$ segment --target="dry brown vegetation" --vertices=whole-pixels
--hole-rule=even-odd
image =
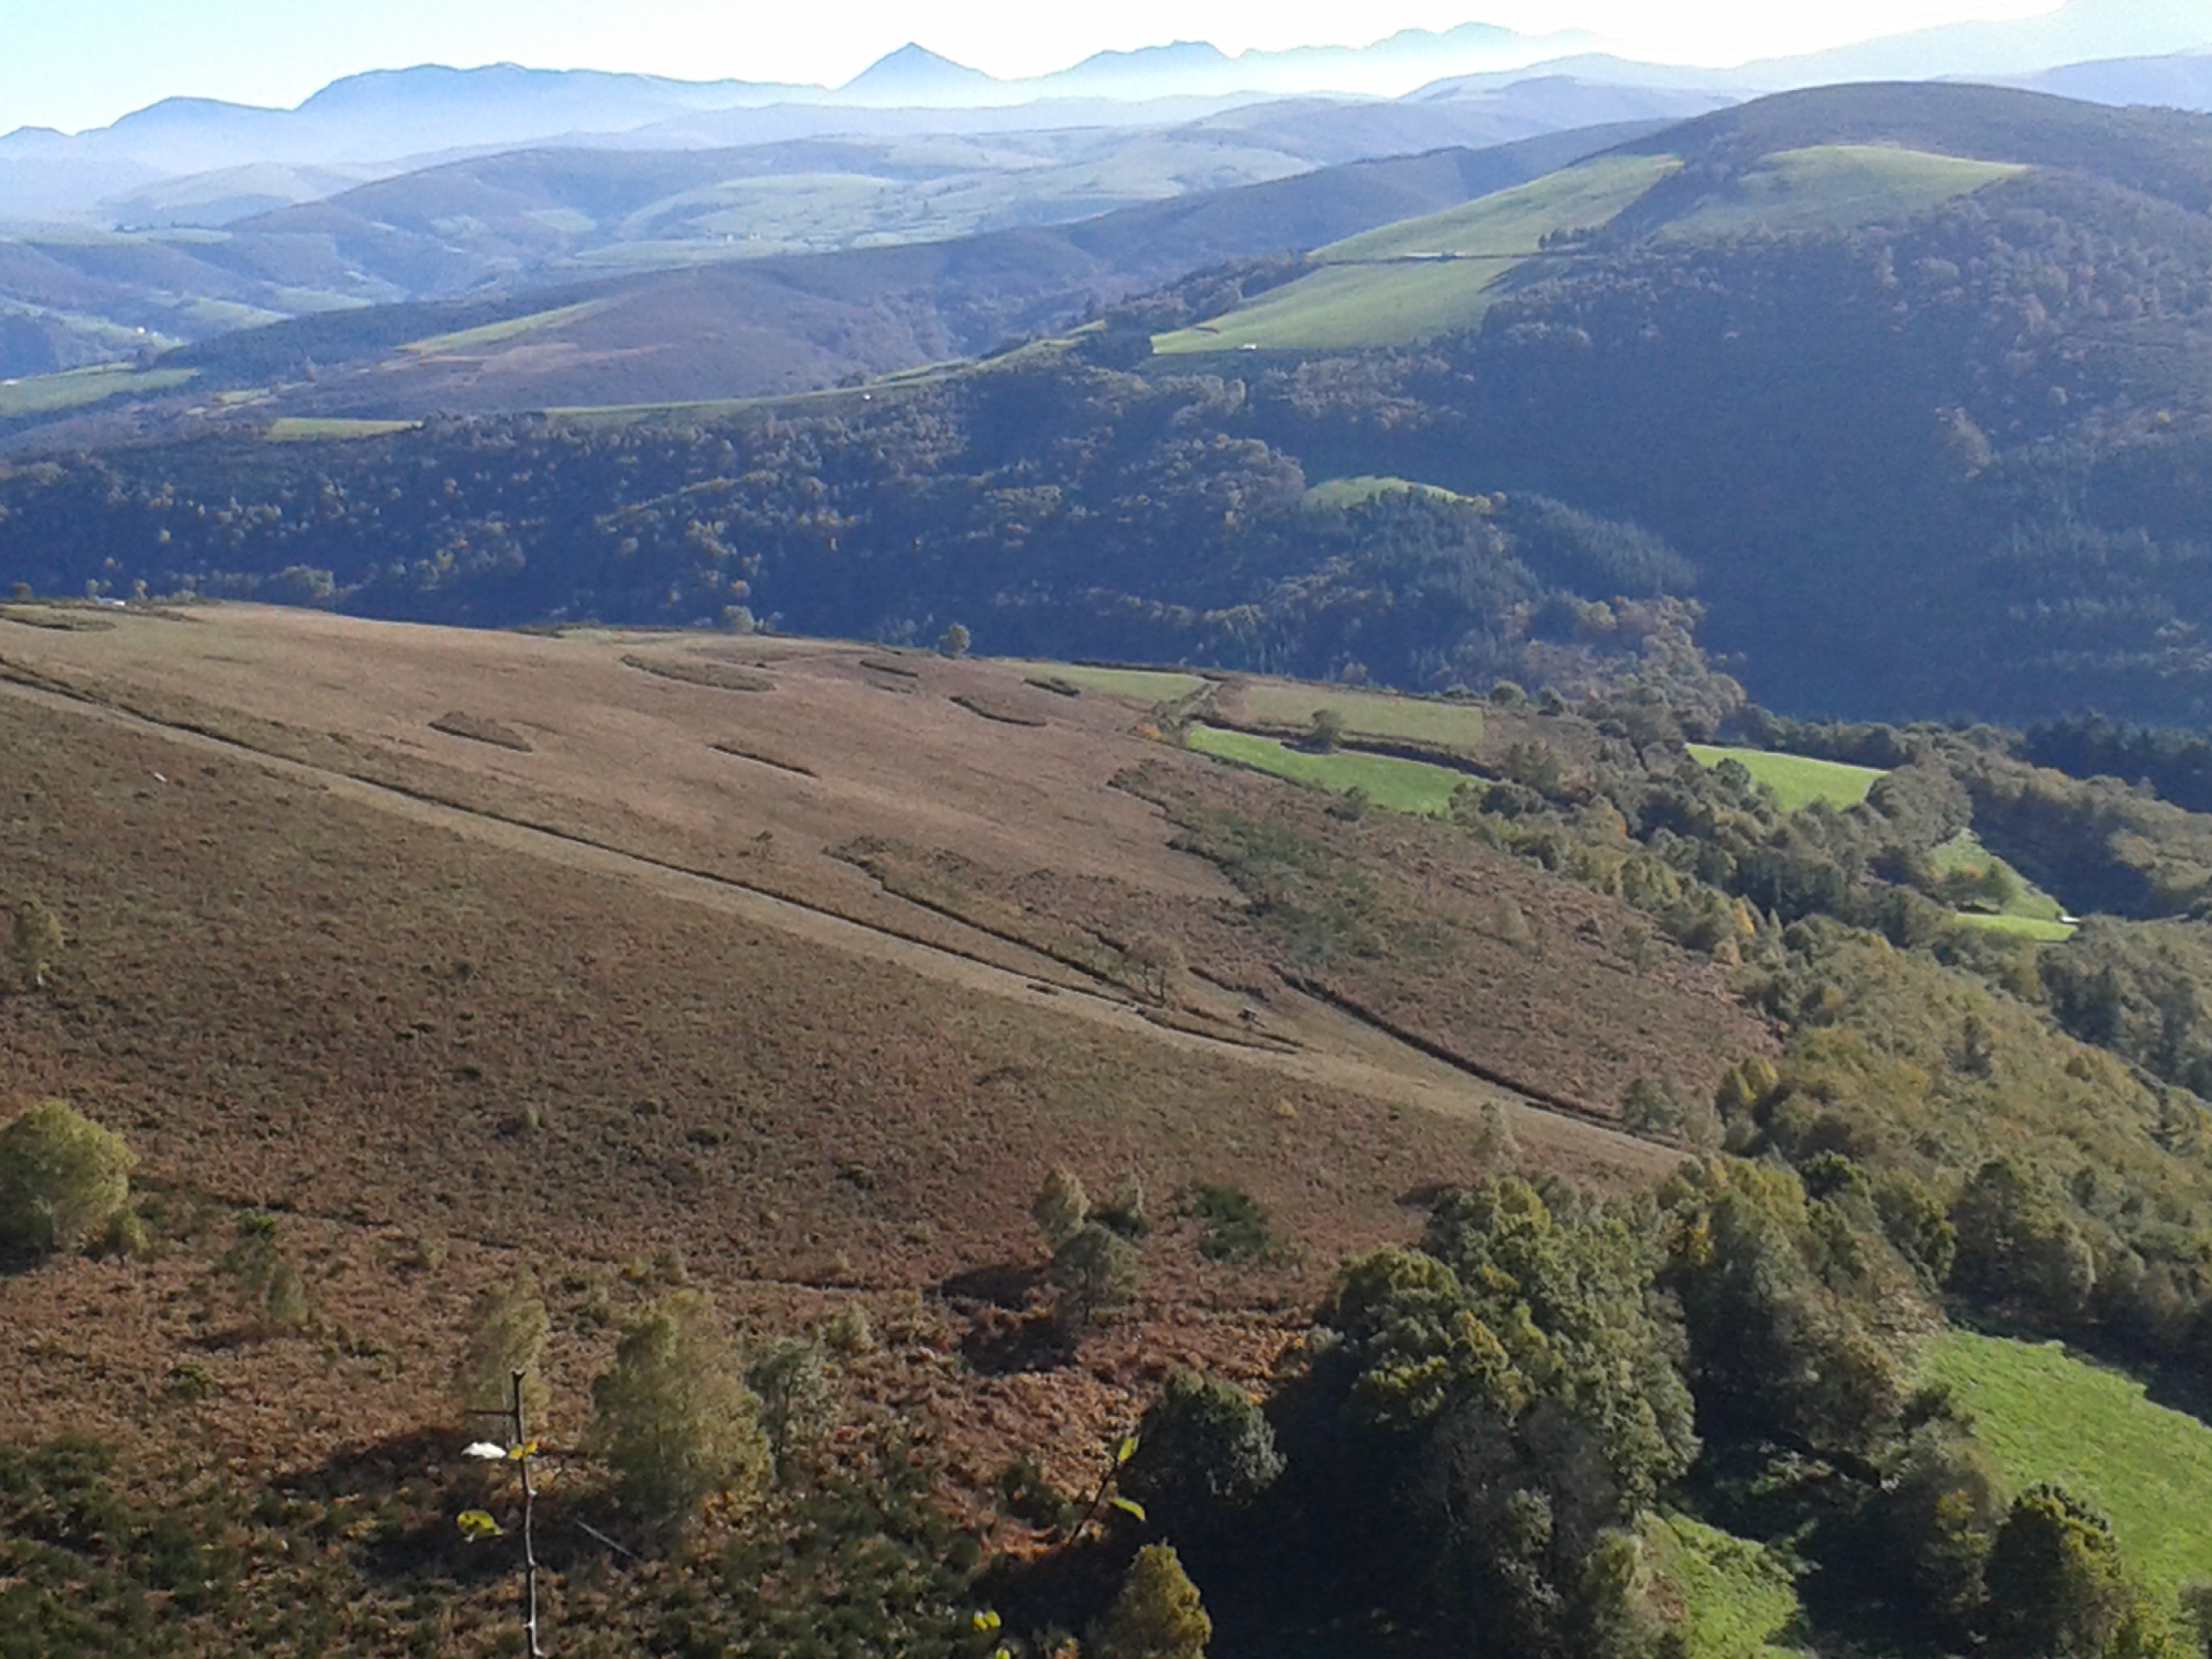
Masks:
[[[1525,1160],[1605,1184],[1647,1179],[1674,1154],[1503,1094],[1451,1059],[1603,1108],[1646,1071],[1697,1084],[1769,1039],[1707,969],[1662,946],[1637,969],[1623,954],[1628,914],[1432,827],[1331,818],[1319,800],[1144,737],[1142,709],[1103,696],[1052,697],[988,662],[898,658],[910,696],[884,697],[861,650],[819,642],[454,633],[220,607],[81,632],[22,629],[0,645],[0,897],[40,896],[70,938],[43,993],[0,998],[0,1102],[63,1096],[126,1135],[143,1160],[157,1248],[150,1261],[69,1262],[0,1280],[5,1363],[30,1382],[0,1413],[0,1436],[79,1427],[275,1465],[440,1421],[437,1401],[469,1295],[496,1272],[534,1256],[556,1305],[556,1395],[575,1402],[623,1298],[681,1272],[758,1327],[809,1324],[855,1296],[900,1338],[856,1367],[856,1389],[946,1433],[978,1490],[1015,1452],[1040,1448],[1072,1476],[1172,1363],[1257,1376],[1342,1252],[1408,1233],[1407,1197],[1485,1168],[1484,1106],[1503,1100]],[[1042,1264],[1027,1203],[1055,1162],[1107,1185],[1132,1173],[1156,1198],[1137,1306],[1067,1370],[994,1377],[957,1359],[968,1328]],[[1306,957],[1198,847],[1223,815],[1278,825],[1366,874],[1376,927],[1436,942],[1429,955]],[[239,1211],[276,1212],[316,1308],[307,1335],[245,1343],[210,1273]],[[1208,1262],[1171,1196],[1198,1181],[1232,1185],[1264,1205],[1287,1249],[1259,1266]],[[527,736],[527,753],[434,731],[453,708]],[[702,661],[770,678],[773,690],[735,698],[690,671]],[[1040,726],[977,720],[955,696],[1038,710]],[[1502,892],[1530,921],[1522,938],[1484,931]],[[181,1365],[211,1374],[204,1401],[171,1386]],[[1355,1003],[1421,1040],[1411,1046],[1344,1011]]]

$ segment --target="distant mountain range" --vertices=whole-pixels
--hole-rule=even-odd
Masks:
[[[2201,0],[2072,0],[2049,16],[1927,29],[1810,55],[1721,68],[1651,64],[1605,54],[1586,34],[1527,35],[1475,22],[1442,31],[1406,30],[1363,48],[1311,47],[1230,55],[1201,41],[1096,54],[1061,72],[1021,80],[1000,79],[909,43],[839,88],[731,79],[700,82],[588,71],[544,71],[504,64],[466,70],[434,66],[362,73],[334,82],[292,111],[175,97],[77,136],[27,128],[0,137],[0,221],[68,218],[118,223],[103,203],[138,203],[147,188],[179,177],[275,167],[285,173],[203,195],[219,200],[273,190],[271,206],[333,193],[353,182],[472,153],[553,143],[637,148],[720,148],[815,137],[1162,124],[1198,118],[1241,103],[1294,96],[1405,97],[1495,91],[1529,74],[1738,97],[1843,80],[1995,78],[2110,102],[2200,102],[2206,98],[2203,65],[2173,54],[2212,51],[2212,8]]]

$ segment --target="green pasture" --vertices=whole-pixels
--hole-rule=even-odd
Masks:
[[[1612,156],[1597,158],[1439,213],[1384,226],[1325,247],[1311,256],[1315,270],[1212,321],[1155,337],[1154,352],[1167,355],[1255,349],[1326,349],[1390,346],[1471,327],[1491,304],[1490,289],[1520,262],[1539,252],[1542,238],[1554,232],[1600,227],[1681,165],[1672,156]]]
[[[1991,889],[1988,897],[1960,912],[1962,920],[1991,929],[2050,941],[2062,941],[2071,937],[2076,928],[2063,920],[2064,909],[2056,899],[2031,883],[2004,860],[1987,849],[1971,830],[1965,830],[1931,852],[1929,861],[1939,876],[1987,880]]]
[[[1674,1587],[1681,1599],[1683,1616],[1675,1631],[1683,1659],[1802,1659],[1803,1650],[1787,1639],[1801,1614],[1799,1599],[1792,1576],[1769,1549],[1682,1516],[1654,1516],[1645,1519],[1641,1534],[1655,1574]]]
[[[1770,788],[1783,810],[1793,811],[1821,800],[1840,809],[1864,801],[1874,781],[1883,775],[1881,770],[1758,750],[1690,744],[1688,750],[1702,766],[1716,766],[1726,759],[1741,762],[1757,781]]]
[[[1448,811],[1453,792],[1468,780],[1466,775],[1449,768],[1395,758],[1340,751],[1325,753],[1294,749],[1275,740],[1203,725],[1192,726],[1185,742],[1193,750],[1294,781],[1312,784],[1342,793],[1358,789],[1375,806],[1414,815],[1437,816]]]
[[[2183,1586],[2212,1580],[2212,1428],[2196,1418],[2149,1402],[2144,1385],[2122,1372],[2075,1358],[2057,1344],[2036,1344],[1952,1331],[1936,1343],[1927,1364],[1927,1380],[1945,1383],[1974,1419],[1977,1435],[2015,1491],[2044,1481],[2058,1481],[2109,1519],[2130,1570],[2144,1587],[2171,1603]]]
[[[123,364],[110,364],[0,382],[0,419],[45,415],[95,404],[118,396],[162,391],[184,385],[196,375],[194,370],[136,371]]]
[[[400,349],[416,357],[442,356],[483,348],[588,316],[603,307],[604,301],[588,301],[452,333],[431,336],[407,343]]]
[[[1662,180],[1678,171],[1683,163],[1672,156],[1618,155],[1593,158],[1437,213],[1392,224],[1324,246],[1311,256],[1316,264],[1335,265],[1451,256],[1465,258],[1525,257],[1538,251],[1542,237],[1554,232],[1602,227]]]
[[[1465,750],[1478,748],[1484,739],[1484,715],[1480,706],[1329,688],[1304,683],[1250,683],[1241,688],[1242,716],[1245,723],[1310,730],[1315,712],[1325,709],[1338,715],[1348,735]]]
[[[271,421],[264,435],[268,442],[279,443],[355,440],[377,437],[414,429],[423,425],[419,420],[380,420],[334,417],[281,417]]]
[[[1719,195],[1665,227],[1661,234],[1670,237],[1726,236],[1749,231],[1840,231],[1915,213],[2031,170],[2026,166],[1980,161],[1882,145],[1825,145],[1773,153],[1737,175]]]
[[[995,659],[1027,677],[1061,679],[1087,690],[1151,705],[1179,700],[1205,688],[1209,683],[1201,676],[1176,671],[1109,668],[1018,659]]]

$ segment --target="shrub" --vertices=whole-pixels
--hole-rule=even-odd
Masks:
[[[495,1281],[479,1294],[471,1310],[467,1337],[454,1381],[456,1405],[472,1419],[512,1408],[514,1374],[523,1374],[522,1402],[528,1424],[543,1425],[550,1403],[550,1392],[538,1367],[550,1327],[550,1318],[535,1275],[526,1266],[511,1278]]]
[[[123,1208],[128,1198],[129,1177],[137,1160],[121,1137],[55,1099],[31,1106],[0,1129],[0,1243],[43,1254],[74,1249]]]
[[[645,1310],[624,1335],[611,1367],[593,1383],[592,1450],[613,1475],[619,1499],[639,1518],[656,1529],[679,1533],[694,1520],[707,1498],[721,1492],[751,1499],[765,1488],[769,1467],[769,1451],[759,1422],[759,1402],[742,1380],[737,1356],[708,1299],[701,1293],[679,1290]]]
[[[941,655],[951,658],[963,658],[969,650],[972,641],[969,631],[962,624],[954,622],[946,628],[937,643],[937,649]]]
[[[829,1350],[842,1357],[851,1357],[874,1351],[878,1344],[874,1327],[865,1308],[859,1302],[850,1302],[841,1307],[823,1329],[823,1343]]]
[[[1048,1174],[1032,1205],[1032,1212],[1048,1249],[1057,1253],[1083,1229],[1090,1211],[1089,1199],[1079,1178],[1064,1166],[1055,1166]]]
[[[10,960],[19,985],[26,988],[44,988],[46,973],[67,940],[57,919],[37,899],[25,899],[16,908],[10,925]]]
[[[1269,1216],[1264,1207],[1240,1188],[1224,1184],[1202,1183],[1192,1189],[1191,1211],[1205,1225],[1198,1246],[1201,1255],[1211,1261],[1268,1262],[1283,1254],[1273,1234]]]
[[[263,1334],[302,1329],[309,1322],[310,1308],[305,1282],[297,1268],[282,1249],[276,1217],[254,1212],[240,1218],[235,1242],[219,1264],[219,1270],[233,1281],[241,1294],[248,1321]]]
[[[1314,747],[1324,753],[1332,753],[1338,747],[1345,733],[1345,722],[1342,715],[1333,709],[1324,708],[1314,711],[1312,716],[1312,741]]]
[[[1115,1603],[1092,1631],[1087,1651],[1096,1659],[1202,1659],[1212,1632],[1212,1623],[1204,1610],[1199,1593],[1185,1572],[1173,1547],[1155,1544],[1141,1548]]]

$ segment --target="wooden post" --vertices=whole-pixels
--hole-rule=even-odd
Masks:
[[[534,1551],[534,1486],[524,1407],[524,1372],[517,1370],[511,1374],[511,1401],[512,1446],[517,1449],[524,1499],[522,1535],[525,1572],[527,1652],[531,1659],[545,1659],[540,1642],[538,1567]]]

